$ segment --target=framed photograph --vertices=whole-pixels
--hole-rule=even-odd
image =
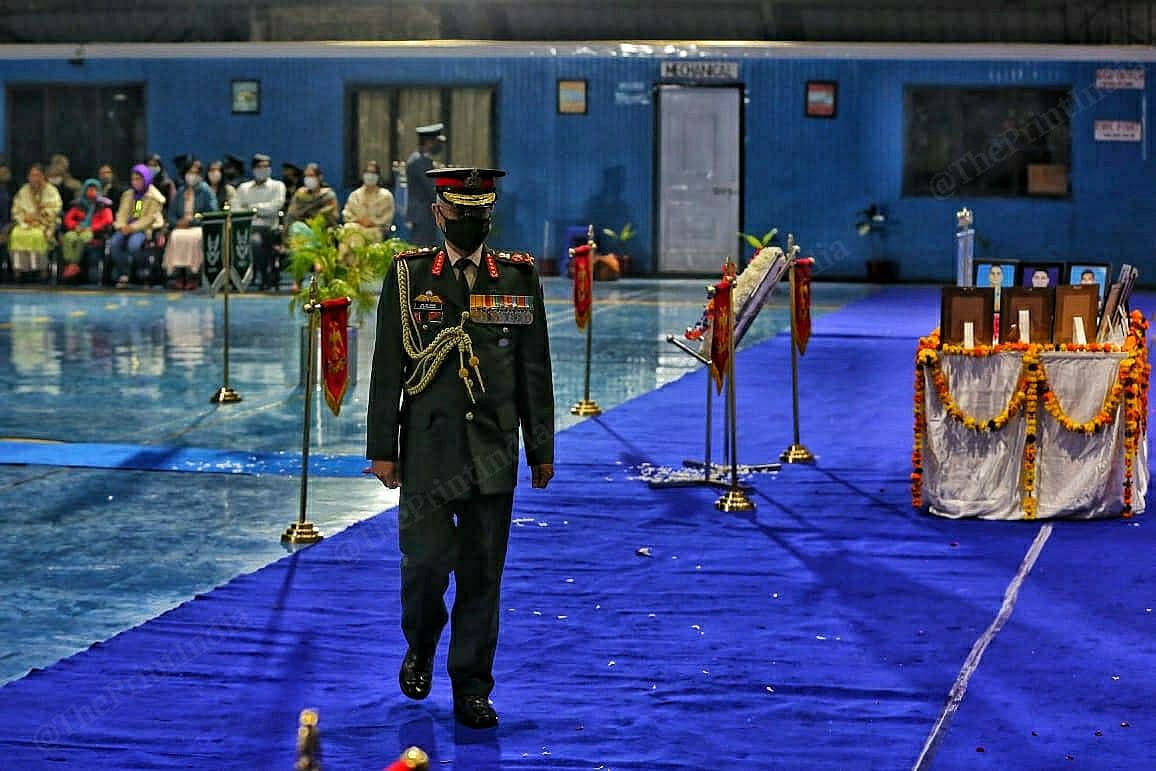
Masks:
[[[1111,265],[1107,263],[1085,263],[1073,262],[1068,264],[1068,278],[1067,283],[1071,285],[1086,285],[1093,284],[1099,286],[1101,300],[1106,299],[1110,281]]]
[[[1028,312],[1030,325],[1028,341],[1032,343],[1050,343],[1052,340],[1055,287],[1011,287],[1003,290],[1000,317],[1000,343],[1023,342],[1024,338],[1019,327],[1020,310]]]
[[[232,114],[260,114],[260,80],[250,79],[252,80],[233,80],[231,84],[232,106]]]
[[[1109,288],[1108,295],[1104,302],[1100,316],[1097,334],[1097,341],[1103,343],[1109,340],[1115,318],[1118,313],[1120,296],[1122,289],[1122,284],[1114,281]]]
[[[1001,292],[1003,288],[1016,286],[1018,261],[1010,260],[979,259],[974,261],[973,276],[972,284],[977,287],[993,287],[995,291],[994,303],[996,309],[1000,309],[1001,297]]]
[[[1016,285],[1020,287],[1031,288],[1053,288],[1061,284],[1066,275],[1063,262],[1021,262],[1018,269]]]
[[[805,117],[835,118],[837,110],[837,81],[807,81],[805,91]]]
[[[1096,284],[1075,284],[1055,287],[1055,306],[1053,336],[1053,342],[1058,344],[1079,342],[1090,343],[1097,341],[1098,328],[1096,323],[1100,299],[1100,290]],[[1075,319],[1080,318],[1084,333],[1083,340],[1077,341],[1075,335]]]
[[[964,323],[972,323],[973,339],[976,345],[992,345],[994,328],[994,289],[990,287],[962,287],[946,286],[941,289],[941,312],[940,327],[942,344],[961,345],[965,340]]]
[[[1121,285],[1118,306],[1126,314],[1130,307],[1130,297],[1134,288],[1138,275],[1138,271],[1135,267],[1128,264],[1121,265],[1121,270],[1117,280]]]
[[[587,114],[587,80],[557,80],[557,112],[561,114],[576,115]]]

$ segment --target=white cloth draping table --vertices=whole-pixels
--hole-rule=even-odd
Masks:
[[[1024,409],[1020,409],[1001,431],[972,431],[948,415],[935,390],[930,369],[924,368],[926,429],[923,442],[923,498],[932,514],[951,518],[1024,519],[1020,484],[1026,435]],[[1112,424],[1091,435],[1067,431],[1046,411],[1042,398],[1039,403],[1035,493],[1038,501],[1037,519],[1060,518],[1087,519],[1119,516],[1123,508],[1125,405],[1119,405]],[[1007,352],[985,357],[943,355],[940,363],[953,399],[964,413],[985,421],[1001,413],[1012,397],[1023,365],[1023,353]],[[1099,411],[1116,378],[1124,353],[1048,352],[1040,356],[1049,383],[1067,417],[1079,422],[1091,420]],[[1133,468],[1133,512],[1142,513],[1148,482],[1147,435],[1140,438]]]

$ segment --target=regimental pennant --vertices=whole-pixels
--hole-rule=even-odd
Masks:
[[[533,304],[534,298],[530,296],[514,295],[470,294],[470,321],[482,324],[499,324],[528,325],[533,322]]]

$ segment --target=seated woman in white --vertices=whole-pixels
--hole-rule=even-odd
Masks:
[[[9,237],[9,250],[12,260],[12,268],[17,278],[21,279],[30,274],[44,274],[47,270],[47,256],[54,242],[62,208],[62,200],[56,187],[48,183],[43,167],[39,164],[33,164],[29,169],[26,183],[21,187],[12,203],[11,217],[13,225]]]
[[[387,189],[380,186],[380,165],[372,160],[366,163],[362,177],[363,185],[351,192],[342,213],[343,224],[342,243],[342,253],[353,246],[379,242],[391,232],[395,213],[395,203],[392,193]]]
[[[167,222],[172,229],[165,250],[163,266],[174,289],[196,289],[203,261],[202,229],[195,218],[195,214],[216,211],[216,199],[212,191],[202,178],[202,165],[199,160],[191,159],[186,166],[183,183],[168,206]]]

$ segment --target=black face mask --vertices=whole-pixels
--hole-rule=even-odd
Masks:
[[[455,220],[445,220],[443,228],[447,241],[467,255],[472,254],[484,241],[490,230],[490,221],[486,219],[465,217]]]

